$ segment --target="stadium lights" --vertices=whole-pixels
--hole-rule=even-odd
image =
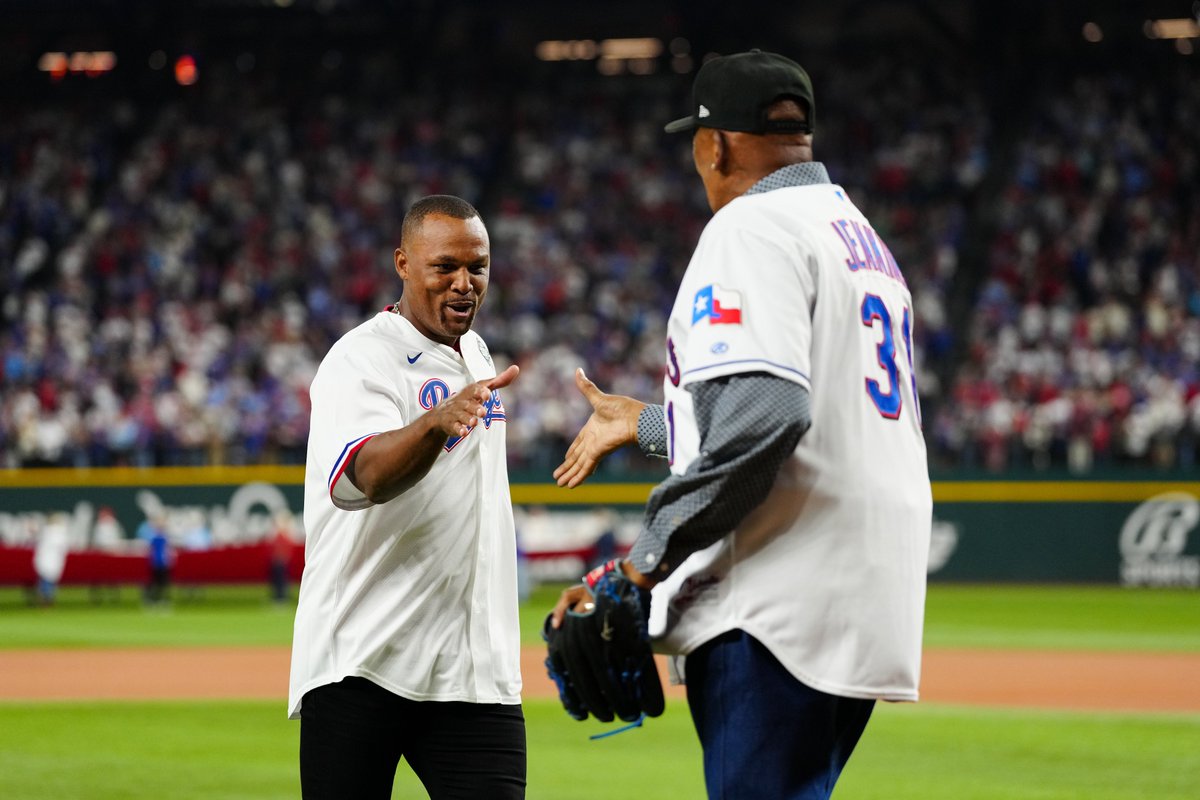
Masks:
[[[189,86],[195,84],[198,79],[198,69],[194,58],[190,55],[183,55],[176,60],[174,67],[175,78],[178,84],[182,86]]]
[[[650,38],[628,38],[626,39],[607,39],[600,43],[600,54],[602,58],[621,60],[653,59],[663,52],[663,44],[660,39]]]
[[[584,60],[591,60],[595,58],[597,53],[597,45],[594,40],[587,39],[583,40],[548,40],[540,42],[535,49],[536,57],[544,61]]]
[[[38,62],[38,69],[49,74],[53,80],[60,80],[68,74],[82,74],[92,78],[108,73],[115,68],[116,56],[112,51],[81,51],[69,53],[58,51],[51,51],[42,54]]]
[[[1187,18],[1147,20],[1143,29],[1147,38],[1156,39],[1181,39],[1200,38],[1200,24],[1195,19]]]
[[[548,40],[540,42],[535,49],[536,57],[543,61],[592,60],[599,58],[614,60],[634,60],[655,58],[663,52],[664,46],[660,39],[645,37],[647,38],[619,38],[597,41],[589,39],[577,40]]]
[[[644,75],[653,73],[657,69],[656,59],[665,51],[665,45],[660,39],[649,37],[634,38],[616,38],[597,41],[589,39],[577,40],[546,40],[539,43],[535,49],[536,58],[545,61],[562,61],[597,60],[597,70],[605,75],[617,75],[627,70],[633,74]],[[672,52],[677,54],[671,63],[678,72],[685,61],[689,68],[692,60],[679,52],[686,54],[687,42],[676,38],[672,43]]]

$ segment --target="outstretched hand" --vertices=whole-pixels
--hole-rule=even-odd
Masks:
[[[630,397],[606,394],[587,378],[581,368],[575,372],[575,385],[592,406],[593,412],[570,446],[562,464],[554,471],[553,476],[559,486],[574,488],[592,475],[601,460],[620,446],[637,442],[637,420],[645,404]]]
[[[486,412],[485,404],[490,401],[492,391],[510,385],[517,376],[519,369],[516,365],[511,365],[503,372],[491,379],[471,384],[444,401],[433,409],[433,421],[438,429],[447,436],[465,436],[482,420]]]

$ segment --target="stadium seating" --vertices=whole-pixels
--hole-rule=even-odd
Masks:
[[[708,216],[686,141],[662,135],[661,122],[676,115],[689,76],[543,81],[505,87],[504,104],[472,83],[408,88],[381,104],[376,80],[308,85],[302,74],[283,86],[213,69],[190,98],[151,103],[115,88],[86,102],[32,102],[7,112],[0,137],[0,467],[302,463],[308,423],[307,386],[321,357],[335,338],[398,295],[390,256],[407,204],[427,192],[459,193],[480,207],[493,237],[492,292],[476,324],[500,360],[520,363],[523,375],[510,391],[509,447],[514,468],[548,474],[588,411],[570,382],[578,365],[607,390],[652,399],[660,395],[665,317],[687,258]],[[1197,164],[1200,93],[1185,66],[1164,81],[1161,71],[1066,72],[1046,81],[1022,117],[996,129],[997,110],[978,81],[917,53],[880,53],[871,67],[834,52],[810,60],[821,98],[816,154],[880,228],[915,293],[917,363],[934,465],[1089,469],[1105,462],[1184,467],[1194,463],[1200,423],[1200,177]],[[609,467],[621,471],[654,468],[641,458],[621,453]]]

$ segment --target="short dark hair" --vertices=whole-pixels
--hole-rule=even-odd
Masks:
[[[430,195],[415,201],[403,218],[401,234],[401,245],[417,232],[426,217],[433,213],[465,220],[480,217],[479,212],[468,202],[456,196],[448,195]]]

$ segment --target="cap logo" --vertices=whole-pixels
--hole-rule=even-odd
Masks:
[[[705,105],[701,104],[698,111],[697,118],[705,118],[710,116],[710,111]]]

